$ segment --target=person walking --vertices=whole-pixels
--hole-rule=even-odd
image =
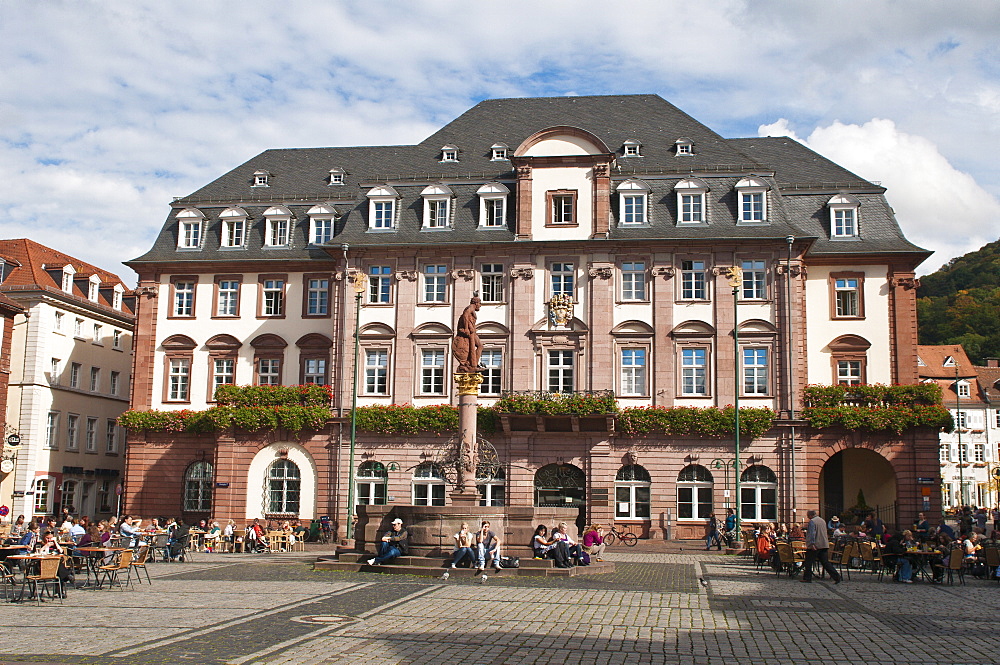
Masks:
[[[705,550],[710,550],[713,543],[716,545],[718,550],[722,550],[722,545],[721,536],[718,529],[718,524],[714,513],[712,513],[707,517],[705,530],[706,534],[705,538],[706,542]]]
[[[818,514],[817,510],[810,510],[806,513],[809,518],[806,535],[806,550],[803,577],[801,583],[811,583],[813,574],[814,562],[819,561],[823,568],[830,576],[836,585],[842,581],[841,576],[834,566],[828,561],[829,539],[827,533],[827,524]]]

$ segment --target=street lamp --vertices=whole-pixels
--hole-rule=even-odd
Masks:
[[[355,317],[352,383],[352,399],[350,423],[350,442],[348,482],[347,528],[346,533],[348,540],[354,537],[354,518],[355,484],[353,479],[355,460],[356,438],[356,418],[358,383],[359,359],[359,344],[360,312],[362,304],[362,299],[366,286],[366,277],[362,271],[357,270],[349,281],[355,293]],[[344,255],[346,269],[348,265],[348,244],[345,243],[341,245]]]
[[[729,284],[732,288],[734,315],[734,358],[735,362],[734,371],[735,375],[734,406],[734,439],[735,449],[734,462],[736,518],[736,527],[735,542],[739,543],[742,539],[741,522],[741,492],[739,471],[740,467],[740,408],[741,370],[739,339],[739,319],[738,310],[739,292],[743,282],[741,266],[735,265],[730,269],[729,278]]]
[[[721,469],[724,467],[730,467],[735,473],[737,472],[736,459],[731,459],[727,460],[720,458],[714,458],[711,463],[712,468]],[[726,481],[726,490],[727,496],[729,489],[729,482],[730,476],[728,470],[725,475]],[[728,510],[729,506],[728,496],[725,506]]]
[[[957,362],[955,364],[955,383],[956,405],[956,424],[958,457],[959,479],[959,508],[966,506],[965,497],[964,476],[963,469],[964,463],[967,458],[962,447],[961,430],[962,419],[960,398],[959,379],[959,366]]]

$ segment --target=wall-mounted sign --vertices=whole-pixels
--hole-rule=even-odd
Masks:
[[[0,463],[0,472],[5,474],[9,473],[14,470],[14,464],[13,460],[9,459],[3,459]]]
[[[231,485],[230,484],[229,482],[216,482],[215,485],[216,488],[227,488]]]
[[[923,485],[932,485],[936,484],[940,481],[936,478],[924,477],[917,477],[917,483]]]
[[[16,434],[10,434],[6,440],[8,445],[13,446],[20,445],[21,441],[21,437]]]
[[[13,495],[14,498],[22,497],[26,496],[24,491],[15,491],[14,490]]]

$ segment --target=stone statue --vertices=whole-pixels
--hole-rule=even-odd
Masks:
[[[483,345],[476,330],[477,312],[481,306],[481,299],[476,296],[471,299],[470,303],[459,317],[456,329],[456,335],[453,342],[453,355],[458,365],[456,371],[458,373],[477,373],[480,368],[480,360],[483,349]]]

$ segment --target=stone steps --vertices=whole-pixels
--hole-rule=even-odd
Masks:
[[[480,574],[474,568],[462,567],[449,569],[450,560],[439,557],[428,557],[412,556],[398,557],[385,564],[374,566],[366,564],[371,554],[352,552],[340,552],[336,559],[329,557],[321,557],[313,564],[316,570],[337,570],[353,572],[376,572],[386,574],[402,574],[431,577],[439,577],[445,572],[454,577],[476,577]],[[520,568],[506,568],[496,571],[488,566],[485,572],[490,577],[536,576],[563,577],[594,574],[612,573],[616,570],[613,562],[594,562],[588,566],[578,566],[564,569],[555,567],[554,561],[547,559],[520,558]]]

